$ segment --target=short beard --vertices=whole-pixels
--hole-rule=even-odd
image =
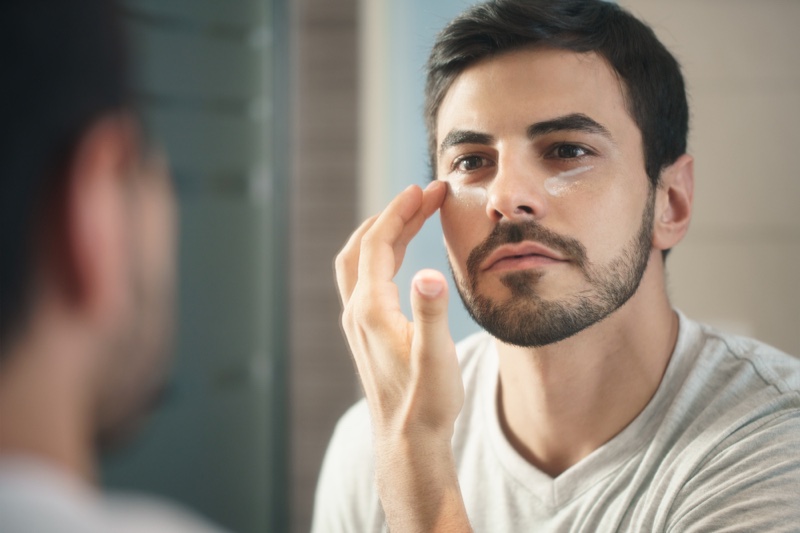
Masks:
[[[577,240],[556,234],[534,221],[498,224],[486,240],[469,254],[467,265],[467,280],[456,280],[456,287],[469,314],[479,325],[496,338],[508,344],[524,347],[539,347],[562,341],[599,322],[624,305],[636,292],[646,269],[650,255],[655,193],[652,187],[643,215],[641,227],[622,252],[607,265],[595,266],[588,262],[585,247]],[[522,242],[526,240],[536,241],[559,251],[582,271],[591,288],[560,300],[545,300],[538,294],[536,288],[544,273],[537,271],[518,271],[504,275],[500,280],[511,292],[510,300],[499,304],[477,292],[479,266],[492,251],[502,244]]]

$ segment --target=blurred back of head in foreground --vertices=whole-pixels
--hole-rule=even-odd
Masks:
[[[43,459],[85,479],[94,478],[96,451],[129,435],[159,396],[163,387],[171,329],[175,233],[173,198],[164,164],[145,145],[133,105],[126,46],[117,5],[105,0],[16,0],[4,2],[0,24],[0,49],[3,78],[0,100],[0,422],[0,457],[22,454]]]

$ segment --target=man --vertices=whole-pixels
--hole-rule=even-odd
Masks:
[[[133,110],[120,22],[114,5],[106,0],[19,0],[4,5],[0,25],[3,73],[0,157],[0,503],[0,529],[3,533],[92,532],[210,532],[216,529],[180,510],[140,497],[103,496],[97,488],[96,451],[128,438],[161,395],[168,358],[173,286],[175,216],[168,176],[159,157],[147,154]]]
[[[330,445],[317,491],[314,531],[443,531],[794,531],[800,518],[800,361],[756,341],[719,333],[673,310],[665,290],[665,256],[685,236],[692,213],[693,161],[685,152],[689,110],[679,65],[648,28],[617,5],[596,0],[499,0],[470,8],[440,33],[429,58],[425,109],[431,159],[436,179],[424,192],[411,186],[355,232],[336,260],[337,281],[344,306],[343,325],[367,398],[342,417]],[[454,283],[471,315],[486,330],[454,346],[446,324],[446,282],[439,272],[421,271],[412,282],[413,323],[403,318],[393,277],[402,261],[405,248],[427,218],[439,208]]]

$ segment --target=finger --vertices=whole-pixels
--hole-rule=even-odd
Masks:
[[[335,261],[335,273],[339,295],[341,300],[342,306],[345,306],[351,297],[358,279],[358,265],[360,253],[361,241],[368,230],[373,226],[379,215],[374,215],[362,223],[350,237],[343,248],[337,255]]]
[[[435,270],[426,269],[417,273],[412,280],[411,300],[414,325],[414,335],[412,343],[412,352],[421,358],[434,357],[438,354],[447,354],[453,351],[453,342],[449,330],[447,313],[448,301],[447,283],[443,274]]]
[[[401,266],[407,246],[418,233],[427,219],[440,208],[444,201],[447,191],[446,183],[439,181],[435,181],[430,183],[422,193],[421,203],[417,203],[417,189],[414,185],[396,198],[397,203],[388,207],[376,225],[374,231],[383,233],[370,236],[370,258],[363,266],[365,275],[371,279],[387,281],[392,279]],[[414,203],[410,203],[408,198],[400,198],[408,193],[414,194]],[[387,245],[391,246],[393,254],[392,258],[386,255]],[[411,206],[417,207],[414,211],[409,210]],[[380,259],[379,264],[372,261],[376,259]]]
[[[427,210],[429,216],[439,209],[443,203],[447,193],[447,186],[446,182],[439,180],[434,180],[427,185],[423,192],[424,198],[423,210]]]
[[[429,218],[434,212],[440,208],[447,193],[447,186],[445,182],[439,180],[435,180],[430,182],[423,191],[423,197],[422,204],[419,215],[425,219]]]
[[[426,221],[440,208],[444,201],[446,194],[447,188],[445,183],[437,180],[430,183],[423,192],[423,198],[421,208],[409,221],[398,238],[394,246],[396,271],[402,263],[406,249],[411,240],[416,236]]]
[[[399,266],[396,262],[394,248],[409,222],[414,220],[423,203],[424,195],[418,186],[414,185],[409,187],[392,200],[361,240],[361,247],[358,265],[358,279],[368,283],[379,282],[390,282]]]

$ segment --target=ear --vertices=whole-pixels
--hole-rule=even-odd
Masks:
[[[653,235],[653,246],[661,251],[670,249],[682,240],[688,229],[692,214],[694,185],[693,157],[685,153],[671,165],[662,171],[661,180],[656,193]]]
[[[66,171],[63,201],[63,228],[57,231],[63,240],[61,247],[62,256],[57,263],[63,269],[61,293],[67,297],[71,312],[102,320],[111,319],[126,306],[130,261],[128,240],[130,236],[127,189],[137,148],[135,127],[132,119],[123,115],[114,114],[99,119],[81,136]]]

